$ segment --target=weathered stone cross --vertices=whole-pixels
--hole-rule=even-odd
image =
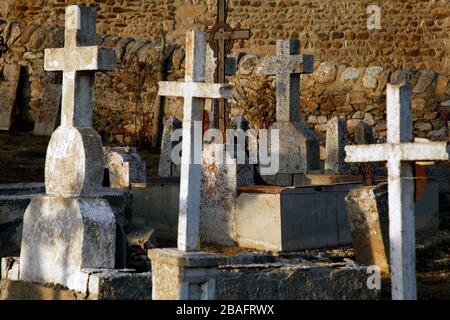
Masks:
[[[45,49],[45,71],[63,71],[63,88],[62,99],[61,126],[88,127],[92,127],[92,90],[96,71],[110,71],[115,69],[115,60],[114,51],[109,49],[96,46],[96,11],[86,7],[72,6],[67,6],[66,11],[65,34],[65,47],[56,49]]]
[[[217,66],[214,77],[214,83],[226,83],[226,68],[227,56],[231,51],[234,45],[235,41],[240,40],[242,45],[244,40],[249,39],[251,35],[250,30],[241,30],[239,28],[232,28],[227,22],[227,10],[228,8],[226,0],[218,0],[217,7],[217,19],[216,23],[209,32],[209,44],[214,52],[215,56],[217,59]],[[218,110],[217,114],[218,118],[219,129],[225,136],[227,111],[226,110],[226,102],[223,98],[218,101]]]
[[[300,122],[300,74],[307,74],[313,72],[313,56],[309,55],[300,55],[300,40],[277,40],[277,55],[266,57],[263,63],[263,72],[267,75],[276,75],[276,118],[277,122]]]
[[[232,86],[224,84],[214,84],[204,83],[205,79],[206,46],[207,38],[206,34],[201,32],[188,32],[186,42],[186,74],[184,83],[174,82],[159,82],[159,95],[164,96],[184,97],[183,133],[181,175],[179,223],[178,236],[178,248],[183,251],[195,251],[200,249],[199,236],[200,192],[201,180],[202,132],[203,110],[205,99],[230,99],[232,94]]]
[[[414,180],[412,162],[427,160],[449,160],[446,142],[413,143],[413,137],[411,107],[411,88],[409,84],[403,85],[395,85],[389,84],[387,88],[387,144],[377,144],[346,147],[346,162],[376,162],[387,161],[388,173],[389,228],[392,289],[392,299],[397,300],[412,300],[417,298],[416,289],[415,240],[414,193]]]

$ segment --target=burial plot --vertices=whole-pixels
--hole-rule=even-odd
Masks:
[[[300,115],[300,74],[313,73],[313,57],[306,55],[300,55],[300,41],[296,40],[277,40],[277,55],[265,58],[263,62],[263,70],[266,75],[276,75],[276,121],[270,128],[270,130],[279,130],[279,170],[277,175],[273,177],[268,176],[263,177],[269,184],[282,185],[292,185],[294,174],[305,174],[311,171],[320,170],[320,144],[319,140],[314,133],[301,122]]]
[[[2,98],[0,101],[0,130],[6,131],[10,130],[12,124],[14,108],[15,104],[20,75],[20,66],[12,64],[6,64],[3,68],[2,77],[0,77],[0,90]]]

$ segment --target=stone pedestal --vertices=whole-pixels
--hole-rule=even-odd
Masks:
[[[293,174],[305,174],[313,171],[320,170],[320,141],[314,133],[301,122],[275,122],[270,128],[271,131],[278,130],[279,134],[279,169],[277,175],[273,176],[261,176],[270,184],[284,186],[293,184]],[[274,146],[271,145],[271,139],[269,139],[269,152],[274,152]]]
[[[102,199],[92,198],[65,198],[46,196],[38,196],[32,200],[24,216],[23,232],[20,261],[20,279],[29,282],[61,284],[73,290],[85,292],[87,279],[86,275],[82,273],[82,269],[100,268],[105,269],[113,269],[115,264],[116,223],[113,213],[107,201]]]
[[[214,300],[216,296],[216,282],[218,266],[226,261],[226,259],[217,255],[200,252],[194,252],[188,253],[179,251],[175,249],[156,249],[149,252],[149,257],[152,262],[152,284],[153,288],[152,297],[153,300]]]

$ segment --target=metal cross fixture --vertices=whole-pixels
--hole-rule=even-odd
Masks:
[[[227,56],[231,51],[236,41],[240,41],[241,48],[243,45],[245,40],[250,39],[251,33],[249,29],[241,30],[239,23],[236,28],[232,28],[227,22],[227,16],[228,6],[226,0],[218,0],[217,7],[217,19],[216,23],[209,31],[209,44],[214,53],[214,55],[217,60],[217,65],[214,77],[214,83],[227,83],[225,69]],[[225,136],[227,115],[226,104],[226,99],[218,99],[218,110],[214,113],[215,121],[218,121],[219,129]]]

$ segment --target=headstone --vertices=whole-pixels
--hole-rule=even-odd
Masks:
[[[181,141],[172,141],[173,137],[173,133],[177,130],[182,128],[182,124],[177,118],[172,116],[165,122],[162,139],[161,151],[159,164],[158,175],[162,177],[180,176],[180,164],[175,164],[172,160],[172,151]]]
[[[279,130],[279,176],[284,177],[288,175],[309,173],[307,172],[320,169],[320,144],[319,140],[311,130],[301,122],[300,113],[300,74],[313,73],[313,57],[306,55],[300,55],[300,41],[296,40],[277,40],[277,55],[266,57],[263,61],[263,70],[266,75],[276,75],[276,121],[270,128],[270,130]],[[284,184],[284,181],[279,181],[270,179],[277,184]],[[290,177],[287,181],[294,181]]]
[[[361,264],[369,266],[378,266],[382,275],[385,276],[389,274],[389,236],[388,227],[389,223],[388,214],[388,194],[386,184],[375,186],[370,186],[353,189],[346,198],[346,205],[350,229],[352,236],[353,246],[355,251],[356,261]]]
[[[47,80],[44,85],[44,90],[38,117],[35,122],[34,133],[35,135],[44,136],[50,136],[58,126],[58,119],[60,115],[61,98],[62,92],[62,87],[61,83],[57,83]]]
[[[345,161],[345,147],[349,142],[348,134],[345,120],[339,117],[335,117],[328,122],[326,141],[326,151],[325,170],[325,174],[340,175],[347,175],[351,173],[351,169],[349,165]]]
[[[352,146],[346,146],[347,162],[376,162],[387,161],[388,175],[389,228],[391,270],[392,276],[392,296],[393,300],[406,299],[416,299],[415,235],[413,162],[429,160],[448,160],[447,144],[438,142],[413,142],[413,136],[411,102],[412,91],[410,85],[397,85],[389,84],[387,88],[387,144]]]
[[[0,90],[1,94],[0,105],[0,130],[8,131],[12,124],[13,113],[19,81],[20,75],[20,66],[13,64],[6,64],[3,68],[3,77],[0,77]]]
[[[355,126],[354,131],[354,143],[357,145],[362,145],[371,144],[375,143],[375,140],[373,130],[371,126],[363,122],[360,122],[359,124]]]
[[[135,147],[118,147],[114,148],[108,147],[104,147],[105,163],[105,168],[108,169],[110,186],[112,188],[125,189],[130,188],[132,183],[146,183],[146,162],[142,160]]]
[[[203,109],[205,99],[227,99],[231,98],[232,90],[232,85],[212,84],[204,83],[205,79],[206,44],[206,34],[201,32],[188,32],[186,39],[186,68],[185,82],[159,82],[159,96],[171,96],[184,97],[185,101],[183,113],[183,131],[180,198],[179,230],[178,235],[178,249],[182,251],[194,251],[199,250],[200,246],[199,240],[200,210],[201,168],[202,138]]]
[[[99,197],[102,184],[104,165],[103,147],[100,136],[92,127],[92,90],[96,71],[115,70],[115,54],[113,50],[95,46],[96,40],[96,9],[91,7],[67,6],[66,10],[65,47],[60,49],[46,49],[45,54],[45,71],[63,71],[63,89],[61,119],[61,126],[53,133],[48,146],[45,169],[46,196],[36,196],[30,204],[24,216],[20,263],[20,279],[29,282],[60,284],[72,290],[86,292],[89,274],[82,271],[86,269],[113,269],[115,265],[116,222],[112,210],[107,201]]]

